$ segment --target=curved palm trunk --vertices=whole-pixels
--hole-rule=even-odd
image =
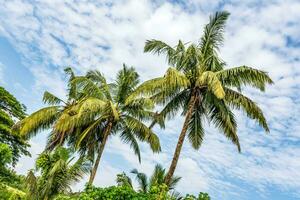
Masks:
[[[105,130],[104,134],[103,141],[100,143],[97,157],[94,165],[91,171],[91,172],[88,184],[92,185],[95,178],[96,173],[98,168],[103,151],[107,141],[107,139],[110,133],[112,127],[112,123],[110,122],[109,122]]]
[[[196,100],[195,96],[192,96],[188,107],[188,112],[186,113],[185,120],[183,125],[182,130],[179,137],[176,147],[173,157],[172,162],[169,168],[168,173],[165,179],[165,182],[167,186],[169,186],[178,162],[179,157],[181,152],[182,147],[188,128],[189,122],[192,116],[193,112],[193,108],[195,104],[195,100]]]

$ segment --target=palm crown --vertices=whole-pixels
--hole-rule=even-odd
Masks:
[[[204,133],[203,123],[205,118],[223,132],[237,147],[239,151],[241,150],[237,133],[237,125],[232,109],[244,110],[249,118],[255,119],[268,133],[269,130],[264,116],[260,108],[250,99],[241,93],[241,86],[251,86],[260,90],[264,91],[266,84],[271,84],[272,81],[266,72],[254,69],[246,66],[224,69],[226,65],[218,56],[218,50],[223,41],[223,33],[226,21],[229,15],[227,12],[217,12],[215,15],[210,17],[210,22],[204,27],[204,34],[198,44],[192,44],[187,46],[181,41],[174,47],[157,40],[148,40],[143,51],[158,54],[164,54],[170,67],[163,76],[144,82],[130,98],[142,95],[150,96],[153,101],[160,105],[164,106],[154,123],[159,122],[162,126],[164,119],[172,118],[181,109],[185,119],[184,124],[177,145],[169,172],[165,182],[170,185],[170,179],[175,170],[183,142],[186,135],[194,148],[198,149],[203,141]]]
[[[139,160],[141,159],[139,146],[137,140],[144,141],[150,144],[151,149],[155,152],[160,152],[160,145],[158,137],[145,125],[143,121],[152,119],[154,114],[151,110],[154,106],[152,100],[145,98],[137,98],[127,101],[127,97],[134,91],[139,83],[139,78],[137,73],[133,68],[129,68],[124,65],[117,75],[116,81],[112,83],[108,83],[102,74],[98,71],[90,71],[84,76],[75,76],[71,69],[66,69],[66,72],[70,74],[68,100],[66,102],[48,92],[44,93],[44,102],[50,104],[50,106],[37,111],[20,122],[15,128],[19,128],[22,135],[30,136],[35,135],[38,131],[52,128],[48,144],[48,149],[52,149],[67,142],[70,146],[77,147],[81,154],[87,155],[95,163],[92,170],[89,183],[93,182],[108,136],[119,133],[122,141],[130,144]]]
[[[66,193],[71,191],[71,184],[80,180],[85,174],[89,172],[90,166],[90,162],[83,157],[79,158],[76,162],[71,163],[75,157],[71,157],[71,152],[69,149],[61,148],[57,148],[53,153],[45,152],[40,155],[39,156],[36,162],[36,170],[41,172],[41,176],[36,177],[32,171],[29,172],[26,179],[26,183],[28,191],[28,197],[31,199],[50,199],[59,193]]]
[[[53,137],[63,141],[68,138],[69,143],[76,147],[82,152],[92,152],[97,151],[97,156],[94,167],[92,171],[89,183],[93,182],[106,142],[109,136],[118,134],[123,142],[129,143],[134,152],[138,156],[139,162],[141,159],[139,146],[137,140],[144,141],[150,144],[151,149],[155,152],[160,151],[160,145],[159,140],[152,130],[147,127],[143,121],[152,119],[154,113],[150,110],[153,108],[153,103],[150,99],[144,98],[138,98],[132,99],[125,104],[128,96],[133,93],[139,83],[139,78],[137,73],[133,68],[129,68],[124,65],[117,75],[115,82],[109,84],[99,71],[90,71],[83,77],[76,77],[72,82],[84,95],[80,102],[79,107],[75,116],[68,116],[68,120],[60,121],[57,125],[58,129],[54,132],[59,134]],[[61,134],[61,132],[65,132],[70,134]]]
[[[138,181],[139,189],[140,191],[145,193],[149,192],[152,187],[154,186],[158,186],[164,184],[164,181],[167,174],[165,169],[160,164],[156,164],[153,172],[151,176],[148,178],[146,174],[138,171],[137,169],[134,169],[130,172],[136,175],[136,180]],[[168,187],[168,190],[174,190],[179,181],[180,181],[181,177],[175,176],[174,175],[171,179],[171,181]]]

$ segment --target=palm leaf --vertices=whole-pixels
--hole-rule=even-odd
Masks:
[[[225,94],[221,83],[214,72],[208,71],[206,71],[201,75],[197,81],[196,85],[200,87],[204,87],[206,86],[216,97],[220,99],[224,98]]]
[[[210,16],[210,22],[205,26],[204,31],[204,35],[201,37],[200,46],[201,51],[204,57],[208,57],[206,55],[210,53],[210,54],[215,50],[213,49],[218,49],[219,47],[223,42],[223,33],[225,28],[225,24],[230,14],[228,12],[224,11],[222,12],[217,12],[212,16]]]
[[[261,109],[257,106],[255,102],[252,101],[252,100],[238,92],[235,91],[227,88],[225,88],[225,94],[226,92],[225,100],[229,105],[236,109],[243,109],[246,113],[249,118],[254,119],[258,122],[260,126],[264,128],[266,132],[269,132],[269,129],[265,118]]]
[[[65,105],[65,102],[59,98],[47,91],[45,92],[44,93],[43,98],[43,102],[50,105],[60,105],[58,104],[64,103]]]
[[[19,129],[22,136],[30,137],[35,135],[38,131],[47,129],[51,127],[51,126],[57,118],[60,108],[59,106],[50,106],[52,107],[48,107],[41,109],[27,117],[22,120],[15,125],[15,129]]]
[[[138,170],[136,169],[134,169],[130,172],[136,175],[136,180],[138,181],[139,185],[139,190],[142,192],[147,193],[148,191],[148,185],[149,187],[148,179],[146,175],[146,174],[138,172]]]
[[[222,83],[223,84],[230,87],[235,87],[239,89],[241,86],[245,86],[249,85],[253,87],[257,88],[264,92],[265,88],[265,84],[272,84],[273,82],[266,72],[248,67],[246,66],[242,66],[240,67],[232,68],[224,70],[217,72],[216,73],[217,76]]]
[[[137,140],[136,140],[134,135],[130,130],[126,128],[125,130],[121,132],[120,137],[123,142],[126,143],[130,144],[131,149],[132,148],[134,152],[138,157],[139,162],[141,162],[141,158],[139,146]]]

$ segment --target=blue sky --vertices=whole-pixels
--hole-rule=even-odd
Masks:
[[[273,0],[248,0],[244,1],[232,0],[227,1],[223,0],[151,1],[144,0],[114,1],[77,1],[45,0],[41,1],[5,0],[0,3],[0,84],[4,86],[26,105],[29,114],[42,106],[42,94],[46,89],[63,98],[65,94],[65,76],[62,70],[67,66],[72,66],[78,74],[83,74],[90,69],[99,69],[111,80],[124,62],[137,68],[143,80],[163,74],[167,67],[164,58],[142,53],[145,39],[160,39],[174,45],[179,39],[188,42],[197,42],[209,15],[218,10],[226,10],[232,13],[227,25],[224,45],[219,52],[229,67],[247,65],[268,71],[275,83],[263,94],[246,87],[244,92],[255,100],[262,107],[270,124],[271,132],[267,135],[242,113],[236,111],[242,148],[242,153],[238,154],[236,148],[216,130],[207,126],[206,138],[200,151],[194,151],[186,141],[176,174],[184,177],[178,186],[179,191],[185,193],[194,193],[198,191],[207,191],[216,200],[248,200],[257,199],[290,200],[300,199],[300,103],[300,66],[300,34],[300,2],[296,0],[277,1]],[[116,138],[110,139],[95,182],[99,186],[114,184],[116,174],[123,171],[128,172],[135,167],[150,174],[156,162],[168,167],[175,145],[177,136],[182,124],[182,118],[178,117],[168,122],[166,130],[155,129],[160,136],[163,146],[162,154],[152,154],[148,147],[142,143],[142,164],[140,165],[130,149]],[[33,165],[34,160],[44,147],[48,131],[41,133],[31,140],[32,158],[22,158],[16,169],[20,173],[26,173]],[[80,188],[84,182],[74,185],[74,189]]]

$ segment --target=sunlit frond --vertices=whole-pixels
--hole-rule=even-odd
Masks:
[[[196,83],[198,87],[207,87],[216,97],[220,99],[224,98],[225,94],[221,83],[214,72],[208,71],[206,71],[200,76]]]
[[[165,83],[164,87],[167,88],[164,90],[175,90],[179,88],[187,88],[190,84],[190,82],[188,78],[182,73],[176,69],[174,68],[169,68],[166,73],[164,77],[165,79]]]
[[[273,82],[266,72],[252,68],[246,66],[242,66],[240,67],[232,68],[224,70],[217,72],[216,73],[217,76],[222,83],[223,84],[230,87],[234,87],[239,88],[242,86],[246,86],[248,85],[259,89],[264,92],[266,84],[272,84]]]
[[[57,119],[60,108],[59,106],[50,106],[52,107],[48,107],[41,109],[27,117],[22,120],[15,125],[15,128],[20,130],[20,134],[23,136],[28,137],[34,136],[38,131],[47,129],[51,127],[56,119]]]

